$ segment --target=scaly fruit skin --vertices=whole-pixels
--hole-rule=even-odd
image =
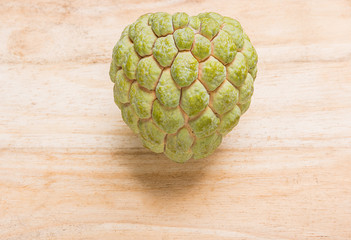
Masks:
[[[110,68],[110,77],[114,85],[114,101],[121,110],[123,119],[132,130],[140,136],[144,146],[157,153],[163,153],[169,158],[176,162],[185,162],[191,158],[199,159],[210,155],[220,145],[223,136],[230,132],[238,123],[240,118],[250,106],[254,82],[257,72],[257,53],[238,21],[212,12],[191,16],[185,13],[176,13],[172,15],[161,12],[142,15],[138,20],[125,28],[119,40],[113,49],[112,60]]]

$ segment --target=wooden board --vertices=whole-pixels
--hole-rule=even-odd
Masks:
[[[173,0],[69,1],[48,1],[2,0],[0,6],[0,239],[12,240],[47,239],[249,239],[257,240],[298,239],[351,239],[351,2],[346,0],[276,1]],[[252,105],[235,130],[228,135],[215,153],[206,159],[180,164],[173,163],[162,155],[152,153],[145,149],[124,123],[112,97],[112,86],[108,74],[112,48],[124,27],[143,13],[157,11],[186,11],[192,15],[205,11],[214,11],[239,19],[259,53],[259,68]]]

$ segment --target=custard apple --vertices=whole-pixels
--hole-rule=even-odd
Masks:
[[[232,130],[238,123],[239,119],[247,110],[250,105],[253,90],[253,86],[257,71],[257,53],[238,21],[213,12],[203,13],[196,16],[190,16],[182,11],[172,15],[164,12],[144,14],[125,28],[113,49],[109,75],[114,85],[113,91],[115,103],[121,110],[123,120],[135,133],[139,135],[145,147],[156,153],[164,153],[167,157],[176,162],[185,162],[191,158],[200,159],[212,154],[222,141],[222,137]]]

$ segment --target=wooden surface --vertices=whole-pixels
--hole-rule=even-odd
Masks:
[[[0,240],[57,239],[242,239],[262,240],[291,239],[351,239],[351,1],[306,1],[248,1],[201,0],[183,1],[179,0],[87,1],[11,1],[1,0],[0,5]],[[200,161],[191,161],[183,165],[174,163],[143,148],[140,142],[124,124],[112,96],[112,85],[108,75],[111,51],[123,28],[145,12],[167,11],[172,13],[185,10],[190,14],[211,10],[239,19],[259,53],[259,69],[252,106],[232,133],[228,135],[214,155]]]

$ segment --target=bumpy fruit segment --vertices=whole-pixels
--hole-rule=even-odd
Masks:
[[[172,15],[164,12],[143,15],[124,29],[119,40],[113,48],[112,58],[109,74],[114,86],[113,90],[115,103],[121,110],[123,120],[135,133],[139,135],[144,146],[157,153],[163,153],[173,161],[183,163],[192,158],[197,159],[210,156],[220,144],[223,136],[229,133],[238,123],[241,117],[249,109],[254,88],[254,82],[257,75],[257,53],[250,40],[237,20],[213,12],[203,13],[193,17],[181,12]]]
[[[167,140],[165,151],[165,155],[171,159],[177,162],[184,162],[188,160],[192,157],[193,153],[191,147],[193,145],[194,139],[187,129],[186,128],[182,128],[177,134],[172,135],[168,135]]]

